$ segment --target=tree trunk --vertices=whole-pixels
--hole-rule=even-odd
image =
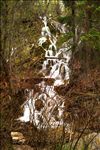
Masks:
[[[76,17],[75,12],[75,1],[71,1],[70,3],[71,7],[72,21],[71,23],[72,25],[73,39],[73,44],[72,51],[74,52],[76,47],[76,43],[75,30],[75,26],[76,28],[75,23],[75,15]]]

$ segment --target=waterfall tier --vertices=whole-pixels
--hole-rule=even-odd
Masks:
[[[56,43],[57,45],[57,39],[59,38],[58,36],[54,36],[50,31],[50,29],[48,25],[47,24],[47,20],[46,16],[42,18],[42,21],[44,25],[42,28],[41,32],[41,36],[38,41],[38,45],[43,47],[43,45],[48,39],[49,41],[49,47],[46,49],[45,47],[45,56],[46,60],[43,63],[42,68],[43,69],[39,71],[42,72],[45,79],[54,79],[54,81],[51,85],[46,83],[45,80],[44,80],[38,84],[38,85],[41,90],[41,92],[34,93],[34,89],[30,91],[30,93],[29,97],[27,101],[24,105],[24,116],[23,116],[19,119],[22,121],[30,121],[34,123],[34,125],[35,125],[40,128],[42,127],[46,127],[50,126],[54,127],[62,124],[63,123],[63,119],[62,115],[63,115],[64,104],[64,100],[54,91],[54,87],[57,86],[64,84],[69,78],[69,74],[70,70],[69,71],[68,63],[70,59],[71,55],[71,51],[68,51],[69,47],[70,46],[66,44],[66,46],[58,49]],[[62,28],[64,27],[63,25]]]

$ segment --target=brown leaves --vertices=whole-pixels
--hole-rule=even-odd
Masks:
[[[35,101],[35,109],[39,111],[44,107],[43,101],[39,99]]]
[[[47,85],[52,86],[54,83],[55,79],[51,78],[45,78],[44,81],[45,81]]]

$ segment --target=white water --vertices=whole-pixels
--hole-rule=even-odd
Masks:
[[[35,93],[34,95],[34,90],[31,90],[30,93],[29,98],[26,103],[25,101],[24,108],[24,115],[21,117],[20,118],[21,121],[26,121],[24,122],[30,121],[32,122],[39,127],[45,127],[50,126],[54,127],[63,123],[62,114],[63,114],[64,102],[63,98],[58,95],[57,94],[54,90],[54,86],[58,86],[64,84],[64,82],[68,80],[69,78],[69,72],[68,63],[70,59],[71,55],[71,51],[67,51],[70,47],[69,48],[68,44],[60,49],[57,49],[56,42],[57,44],[57,38],[59,37],[52,35],[52,34],[47,24],[47,18],[43,16],[42,21],[44,25],[42,28],[41,32],[41,36],[38,41],[38,45],[41,46],[47,41],[47,37],[49,39],[50,43],[49,48],[47,49],[45,49],[45,55],[46,59],[43,64],[41,72],[44,74],[45,78],[54,78],[55,80],[54,84],[51,86],[46,84],[44,81],[39,84],[38,84],[41,89],[42,92],[40,93]],[[36,110],[35,105],[36,100],[40,100],[43,102],[44,106],[40,111]],[[57,105],[58,109],[58,112],[56,116],[58,117],[58,121],[55,120],[54,111],[54,110]]]

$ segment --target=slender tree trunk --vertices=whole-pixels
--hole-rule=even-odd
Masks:
[[[72,49],[74,53],[76,47],[76,43],[75,30],[76,25],[75,24],[75,16],[76,16],[75,12],[76,14],[75,9],[75,1],[71,1],[70,3],[71,7],[72,19],[72,24],[71,22],[72,26],[73,38],[73,48]]]
[[[85,24],[84,28],[85,34],[89,34],[88,33],[91,27],[91,11],[89,7],[91,7],[91,3],[89,1],[85,4],[87,5],[84,14],[85,12],[85,17],[84,24]],[[86,41],[84,45],[84,47],[86,55],[86,61],[83,63],[86,63],[86,65],[84,65],[86,69],[85,68],[86,72],[87,73],[90,68],[90,64],[91,58],[90,59],[91,55],[91,51],[92,53],[91,49],[91,45],[88,44],[90,43]]]

